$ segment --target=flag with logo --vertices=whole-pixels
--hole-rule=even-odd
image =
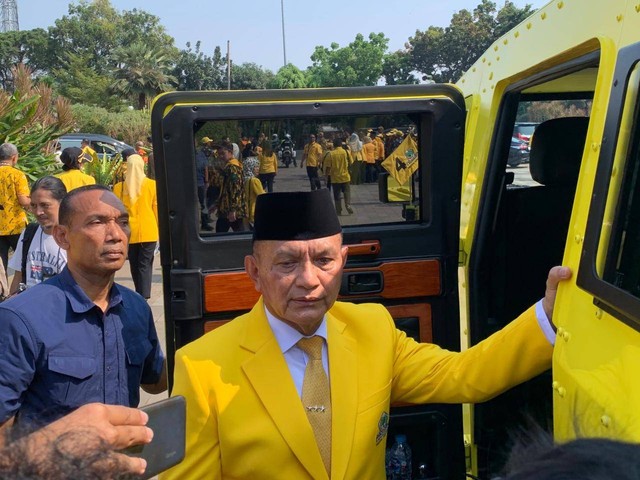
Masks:
[[[417,145],[411,135],[407,135],[403,142],[380,164],[388,171],[391,176],[395,178],[400,185],[404,185],[411,177],[413,173],[419,168],[418,157],[418,152]]]

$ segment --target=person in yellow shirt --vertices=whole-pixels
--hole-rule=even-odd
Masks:
[[[91,162],[98,161],[98,157],[97,153],[91,146],[90,140],[84,138],[81,142],[81,149],[84,154],[80,162],[85,161]]]
[[[372,133],[372,136],[375,148],[375,180],[377,181],[378,176],[382,170],[381,165],[385,158],[385,146],[383,140],[383,135],[379,133],[378,134]]]
[[[114,185],[113,192],[124,204],[129,214],[129,223],[131,231],[128,252],[131,273],[136,292],[146,299],[150,298],[155,245],[159,237],[156,188],[156,182],[146,177],[144,171],[144,162],[141,156],[137,154],[131,154],[127,159],[127,167],[124,181]]]
[[[82,156],[84,155],[83,150],[77,147],[68,147],[63,150],[60,156],[63,166],[62,165],[63,172],[56,175],[63,183],[65,185],[67,192],[79,187],[87,185],[91,185],[96,183],[94,178],[82,172],[80,167]]]
[[[9,143],[0,144],[0,257],[3,267],[7,267],[9,248],[16,249],[18,240],[27,223],[26,209],[30,204],[30,195],[28,183],[25,174],[16,168],[19,157],[17,147]],[[6,279],[3,275],[2,279],[6,284]]]
[[[308,177],[310,182],[311,190],[321,189],[321,184],[318,172],[319,165],[321,161],[323,150],[322,146],[316,141],[316,135],[311,134],[309,143],[304,148],[303,155],[300,167],[301,169],[306,160],[306,168]]]
[[[363,142],[363,148],[365,167],[365,178],[364,183],[375,183],[375,146],[372,139],[368,136],[365,136]]]
[[[274,179],[277,174],[278,164],[277,156],[273,150],[270,142],[264,141],[261,146],[262,150],[258,157],[260,162],[259,177],[262,183],[264,189],[270,193],[273,192],[273,187]]]
[[[326,175],[330,177],[336,211],[338,215],[342,215],[341,200],[341,192],[344,196],[344,201],[346,210],[349,214],[353,214],[350,199],[350,179],[349,168],[352,162],[352,158],[348,151],[343,148],[343,142],[341,138],[335,138],[333,142],[334,148],[325,158],[324,165]]]
[[[260,164],[258,158],[254,156],[243,158],[243,169],[245,192],[245,200],[247,204],[246,230],[253,230],[254,219],[255,215],[255,206],[258,195],[265,193],[264,189],[261,182],[258,177]]]
[[[365,166],[364,161],[363,144],[357,133],[353,132],[349,137],[346,143],[348,147],[348,150],[353,160],[350,168],[351,184],[356,185],[363,183]]]

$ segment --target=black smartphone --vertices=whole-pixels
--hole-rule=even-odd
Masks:
[[[146,471],[141,478],[148,479],[181,462],[185,455],[186,419],[186,402],[184,396],[175,396],[140,408],[150,416],[147,426],[153,430],[154,436],[151,443],[127,448],[122,452],[128,455],[145,459],[147,463]]]

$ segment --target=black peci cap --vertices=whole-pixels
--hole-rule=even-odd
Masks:
[[[61,151],[60,160],[64,165],[75,168],[78,168],[84,152],[83,150],[77,147],[68,147]]]
[[[254,241],[267,240],[307,240],[331,236],[341,233],[342,229],[332,200],[330,191],[326,188],[313,191],[303,192],[280,192],[263,194],[258,196],[256,201],[254,230],[253,237]]]

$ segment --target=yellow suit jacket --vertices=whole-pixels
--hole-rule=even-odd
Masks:
[[[329,366],[332,402],[332,479],[384,479],[385,430],[380,421],[392,402],[429,403],[482,402],[550,367],[552,349],[538,325],[533,307],[502,330],[464,353],[446,351],[435,345],[417,343],[395,328],[391,315],[381,305],[336,303],[327,314]],[[176,354],[174,393],[187,398],[187,452],[184,461],[163,475],[162,479],[328,479],[308,420],[279,346],[269,326],[261,299],[252,311],[180,349]]]

